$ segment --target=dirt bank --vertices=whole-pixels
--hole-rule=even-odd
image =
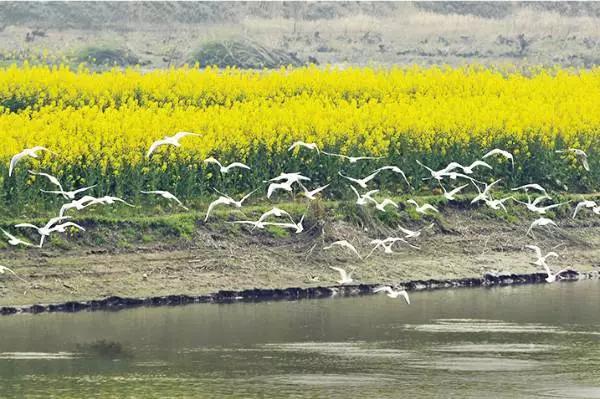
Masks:
[[[252,231],[225,223],[204,224],[200,221],[194,222],[195,228],[189,235],[160,240],[161,230],[152,224],[141,227],[126,223],[109,229],[91,226],[85,236],[68,238],[69,246],[54,242],[43,250],[5,249],[0,250],[0,263],[13,269],[24,281],[9,275],[0,275],[0,306],[92,300],[113,296],[138,298],[173,295],[203,296],[223,290],[236,291],[258,288],[281,289],[289,287],[308,288],[334,285],[338,275],[328,267],[336,266],[355,271],[353,276],[357,284],[375,284],[414,281],[480,278],[487,271],[523,274],[540,272],[539,268],[530,263],[534,258],[531,251],[522,249],[524,245],[535,243],[546,250],[552,249],[560,254],[560,258],[549,260],[553,268],[571,267],[581,272],[591,272],[600,265],[600,218],[590,218],[574,221],[568,218],[558,220],[561,229],[537,232],[535,240],[524,235],[532,216],[504,218],[479,210],[463,210],[459,208],[445,208],[441,217],[428,220],[403,220],[404,227],[415,228],[435,224],[414,241],[421,249],[398,246],[395,254],[375,253],[364,261],[342,250],[322,251],[324,244],[344,238],[354,243],[363,256],[370,251],[370,240],[394,234],[396,222],[382,223],[367,216],[353,220],[329,220],[324,223],[310,217],[305,223],[305,232],[298,235],[281,231]],[[138,233],[137,239],[125,231],[132,229]],[[128,245],[115,245],[126,240]]]

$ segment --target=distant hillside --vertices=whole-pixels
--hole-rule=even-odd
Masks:
[[[525,8],[554,12],[567,16],[600,16],[600,3],[596,2],[428,2],[406,3],[384,2],[351,2],[0,2],[0,22],[3,26],[18,25],[33,25],[37,28],[47,29],[54,28],[94,29],[110,27],[117,29],[134,29],[137,24],[180,24],[237,22],[247,17],[264,18],[277,18],[311,20],[343,18],[355,15],[364,15],[377,17],[400,15],[408,6],[436,13],[445,14],[472,15],[487,18],[503,18]]]
[[[198,63],[202,65],[233,66],[258,69],[311,63],[342,65],[460,65],[471,63],[490,65],[557,65],[589,68],[600,65],[600,2],[274,2],[90,2],[0,2],[0,66],[23,62],[68,63],[75,66],[82,62],[99,69],[135,65],[148,69]]]
[[[100,27],[133,28],[138,24],[205,23],[237,22],[246,17],[301,19],[309,20],[330,19],[360,14],[377,16],[384,15],[388,12],[402,8],[402,4],[379,2],[317,2],[313,3],[293,2],[1,2],[0,7],[0,24],[10,25],[32,24],[40,28],[60,28],[95,29]]]

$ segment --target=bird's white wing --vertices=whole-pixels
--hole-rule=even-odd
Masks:
[[[544,262],[541,263],[543,264],[541,264],[545,270],[548,275],[548,276],[552,275],[552,273],[548,265]]]
[[[9,177],[11,176],[17,163],[26,155],[25,151],[20,153],[12,157],[12,158],[9,165]]]
[[[367,183],[376,177],[380,171],[381,170],[377,170],[375,171],[369,175],[362,179],[361,180],[362,182],[366,184]]]
[[[288,149],[288,151],[291,151],[299,145],[300,145],[300,142],[298,141],[296,142],[294,142]]]
[[[93,188],[97,186],[98,185],[95,185],[91,186],[85,187],[78,189],[77,189],[71,192],[75,195],[80,194],[78,193],[84,192]]]
[[[172,136],[175,140],[179,140],[184,137],[189,136],[200,136],[200,134],[193,133],[189,132],[179,132]]]
[[[491,189],[494,186],[502,180],[503,179],[498,179],[488,185],[487,184],[484,190],[484,193],[488,193]]]
[[[546,190],[541,185],[537,184],[528,184],[519,187],[513,190],[525,189],[526,190],[531,189],[544,193],[546,193]]]
[[[530,225],[526,233],[526,235],[530,235],[529,234],[532,230],[532,229],[538,225],[538,222],[537,221],[533,221]]]
[[[406,235],[411,235],[415,233],[415,232],[405,228],[399,225],[398,224],[398,229],[403,233]]]
[[[330,268],[338,272],[339,272],[340,275],[342,280],[347,280],[348,276],[347,272],[344,269],[337,267],[330,266]]]
[[[302,175],[298,172],[294,172],[290,173],[282,173],[278,176],[267,181],[272,182],[278,182],[282,180],[289,180],[295,177],[301,176]]]
[[[85,228],[75,223],[71,222],[68,222],[63,224],[57,225],[50,229],[51,233],[53,231],[64,232],[67,227],[74,227],[82,231],[85,231]]]
[[[326,155],[340,158],[349,159],[351,158],[347,156],[346,155],[334,153],[330,153],[325,151],[321,151],[322,153]]]
[[[466,184],[455,188],[448,193],[451,197],[452,196],[458,193],[468,186],[470,184]]]
[[[114,201],[119,202],[130,207],[136,207],[132,204],[131,204],[124,200],[118,197],[105,197],[103,198],[107,199],[111,201]]]
[[[270,222],[264,222],[263,225],[274,226],[284,228],[297,229],[298,227],[298,225],[294,223],[290,223]]]
[[[490,151],[483,156],[482,159],[485,159],[493,155],[500,155],[507,159],[510,159],[514,166],[514,159],[513,155],[509,152],[501,149],[497,149],[497,148]]]
[[[384,244],[385,243],[384,240],[379,239],[375,239],[375,240],[370,241],[370,244],[376,246],[372,249],[374,250],[378,248]]]
[[[68,227],[74,227],[82,231],[85,231],[85,228],[75,223],[71,222],[66,222],[68,223],[63,224],[63,226]]]
[[[379,157],[369,156],[361,156],[357,157],[347,157],[345,158],[354,159],[355,161],[364,160],[373,160],[382,159],[385,157],[381,156]]]
[[[425,210],[431,210],[435,212],[439,212],[438,209],[436,209],[433,205],[429,204],[425,204],[421,207]]]
[[[52,218],[46,223],[45,228],[50,228],[50,227],[55,225],[63,220],[72,218],[68,216],[59,216],[57,217]]]
[[[449,176],[454,179],[458,177],[466,179],[472,182],[473,183],[477,182],[478,183],[484,183],[462,173],[456,172],[451,172],[449,173],[445,173],[444,176]],[[492,183],[490,186],[493,185]]]
[[[427,166],[423,164],[418,160],[415,161],[419,164],[419,165],[423,167],[433,174],[434,173],[433,169],[432,169]]]
[[[4,273],[8,272],[16,276],[16,273],[11,269],[5,266],[1,266],[0,264],[0,274],[6,274]]]
[[[393,294],[393,291],[391,287],[387,286],[383,286],[379,287],[375,287],[377,288],[373,289],[373,293],[384,292],[388,293],[389,294]]]
[[[29,223],[19,223],[21,224],[17,224],[13,227],[18,228],[32,228],[37,230],[41,230],[40,229],[39,227]]]
[[[278,189],[283,188],[283,185],[279,183],[271,183],[268,187],[267,194],[267,198],[270,198],[274,191]]]
[[[149,158],[152,154],[159,146],[167,144],[168,143],[163,140],[158,140],[154,142],[153,142],[150,147],[146,155],[146,158]]]
[[[11,240],[12,240],[17,238],[3,229],[0,229],[6,237],[10,239]]]
[[[404,298],[408,305],[409,304],[410,306],[410,299],[408,294],[407,291],[403,290],[398,293]]]
[[[215,158],[211,156],[212,157],[207,158],[202,162],[209,164],[211,164],[210,163],[218,165],[220,169],[222,166],[222,164]]]
[[[582,157],[581,156],[581,161],[583,166],[585,170],[589,172],[590,171],[590,167],[586,156]]]
[[[562,202],[564,203],[552,204],[544,207],[541,209],[548,210],[553,209],[559,207],[568,203],[569,202]]]
[[[502,150],[497,148],[492,150],[487,152],[487,153],[482,156],[482,159],[485,159],[491,156],[499,154],[504,156],[503,152],[505,152]]]
[[[59,194],[61,195],[68,194],[68,192],[61,191],[57,191],[47,190],[40,189],[40,192],[52,194]]]
[[[300,174],[298,174],[288,179],[288,181],[293,182],[308,181],[312,180],[311,179],[307,177]]]
[[[361,259],[362,259],[362,257],[355,247],[351,244],[347,242],[346,242],[344,246],[348,248]]]
[[[179,205],[182,207],[187,209],[183,204],[176,196],[169,192],[166,192],[165,194],[166,198],[170,199],[174,201]]]
[[[450,162],[446,167],[438,171],[438,173],[447,173],[458,168],[463,169],[464,171],[465,167],[463,165],[457,162]]]
[[[270,210],[262,214],[258,220],[258,222],[261,222],[271,216],[281,217],[282,216],[288,216],[293,223],[293,220],[288,212],[282,209],[275,207]]]
[[[20,239],[14,236],[3,229],[0,229],[3,233],[8,239],[12,246],[13,245],[19,245],[19,244],[27,246],[32,246],[34,245],[30,243]]]
[[[248,198],[258,190],[259,189],[256,189],[247,194],[243,197],[242,198],[239,202],[240,204],[247,200],[247,198]]]
[[[392,165],[389,165],[381,167],[376,170],[377,171],[382,172],[380,171],[391,170],[396,171],[397,167]]]
[[[346,241],[344,240],[340,241],[336,241],[330,244],[330,245],[323,248],[324,250],[328,250],[331,249],[335,246],[343,246]]]
[[[344,175],[340,172],[338,172],[339,175],[344,178],[352,182],[359,184],[361,183],[359,179],[357,179]]]
[[[398,204],[391,200],[392,199],[387,198],[383,200],[381,204],[381,207],[384,208],[388,205],[392,205],[397,208],[398,206]]]
[[[379,192],[379,190],[377,189],[375,190],[373,190],[369,191],[362,196],[365,197],[375,202],[372,198],[369,198],[374,194]]]
[[[318,188],[314,190],[309,192],[310,195],[313,196],[326,189],[331,184],[327,184],[327,185],[319,187]]]
[[[70,209],[76,208],[81,205],[76,201],[71,201],[73,202],[67,203],[62,205],[59,212],[59,216],[63,216],[66,211]]]
[[[421,249],[420,247],[412,244],[406,240],[402,238],[398,237],[390,237],[385,241],[389,241],[393,243],[400,241],[400,242],[404,243],[412,248],[417,249]]]
[[[218,199],[210,203],[204,220],[206,222],[211,213],[215,206],[222,204],[227,205],[231,204],[231,199],[224,197],[219,197]]]
[[[406,201],[406,202],[415,206],[415,207],[419,207],[418,203],[413,199],[410,199]]]
[[[586,206],[586,201],[580,201],[576,206],[574,212],[572,216],[573,219],[575,219],[577,214],[582,207]]]
[[[359,200],[361,197],[361,196],[357,189],[353,186],[351,184],[350,187],[354,193],[355,193]]]
[[[234,162],[232,163],[225,168],[229,170],[236,167],[238,168],[249,169],[247,170],[251,169],[250,167],[240,162]]]
[[[409,183],[407,178],[406,175],[403,170],[396,166],[385,166],[381,168],[380,167],[379,171],[386,170],[390,170],[394,172],[395,173],[400,174],[408,185],[410,186],[410,183]]]
[[[541,250],[538,246],[534,245],[525,245],[525,247],[530,249],[534,250],[538,258],[542,258],[542,254]]]
[[[61,191],[64,191],[62,187],[62,186],[57,178],[49,174],[45,173],[29,171],[30,174],[41,176],[47,178],[50,183],[60,188]]]
[[[552,198],[547,195],[543,195],[536,197],[531,204],[534,206],[536,206],[541,202],[547,199],[551,199]]]
[[[475,160],[470,166],[470,168],[474,168],[478,166],[481,166],[485,167],[489,169],[493,169],[492,166],[485,162],[480,160]]]

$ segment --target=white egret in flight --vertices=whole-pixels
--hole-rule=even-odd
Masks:
[[[12,176],[15,167],[20,160],[25,157],[39,158],[38,151],[46,151],[54,154],[53,152],[42,146],[34,146],[36,147],[25,149],[12,157],[9,166],[9,177]]]
[[[200,136],[199,134],[188,132],[179,132],[172,136],[166,136],[162,139],[154,141],[151,145],[146,155],[146,158],[150,158],[150,157],[158,147],[166,145],[171,145],[177,147],[181,147],[180,140],[185,137],[190,136]]]

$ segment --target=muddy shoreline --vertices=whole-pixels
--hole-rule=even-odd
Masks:
[[[212,294],[195,296],[189,295],[176,295],[156,296],[143,298],[112,296],[97,300],[81,301],[70,301],[62,303],[48,304],[38,304],[18,306],[6,306],[0,307],[0,315],[32,314],[61,312],[70,313],[85,311],[116,311],[141,307],[175,306],[204,303],[211,304],[222,304],[242,302],[256,302],[330,298],[337,295],[342,296],[353,296],[372,295],[374,288],[381,284],[359,284],[353,285],[318,287],[293,287],[282,289],[262,289],[258,288],[237,291],[223,290]],[[397,284],[410,292],[430,290],[461,288],[490,287],[545,283],[546,273],[532,273],[530,274],[505,274],[496,276],[488,274],[481,278],[474,277],[470,278],[439,280],[433,279],[408,281]],[[599,279],[600,275],[596,272],[587,272],[567,271],[561,275],[561,281],[575,281],[583,279]]]
[[[352,221],[308,218],[304,234],[282,234],[276,231],[254,231],[222,223],[202,223],[200,214],[187,220],[169,218],[164,222],[185,226],[189,235],[175,235],[156,221],[151,224],[126,220],[106,227],[106,222],[81,220],[87,229],[86,234],[54,238],[43,250],[8,247],[0,250],[0,264],[12,269],[17,276],[8,273],[0,276],[0,314],[32,313],[96,309],[105,310],[142,306],[173,305],[191,303],[222,303],[236,301],[291,300],[331,296],[332,288],[337,288],[341,295],[368,294],[373,287],[383,284],[403,285],[411,290],[532,283],[544,282],[543,269],[533,263],[534,253],[523,246],[533,243],[546,251],[555,251],[560,255],[549,263],[552,270],[573,269],[585,276],[594,275],[600,270],[600,220],[595,218],[573,220],[569,217],[556,218],[560,229],[538,231],[535,238],[525,236],[530,214],[507,219],[483,209],[466,209],[447,207],[437,219],[415,220],[408,217],[382,222],[369,213],[359,214]],[[368,257],[372,239],[395,235],[397,224],[416,229],[432,224],[415,242],[420,248],[398,246],[392,254],[377,251]],[[362,259],[343,250],[324,251],[325,244],[342,238],[351,241],[363,255]],[[336,287],[339,275],[332,267],[353,271],[354,286]]]

